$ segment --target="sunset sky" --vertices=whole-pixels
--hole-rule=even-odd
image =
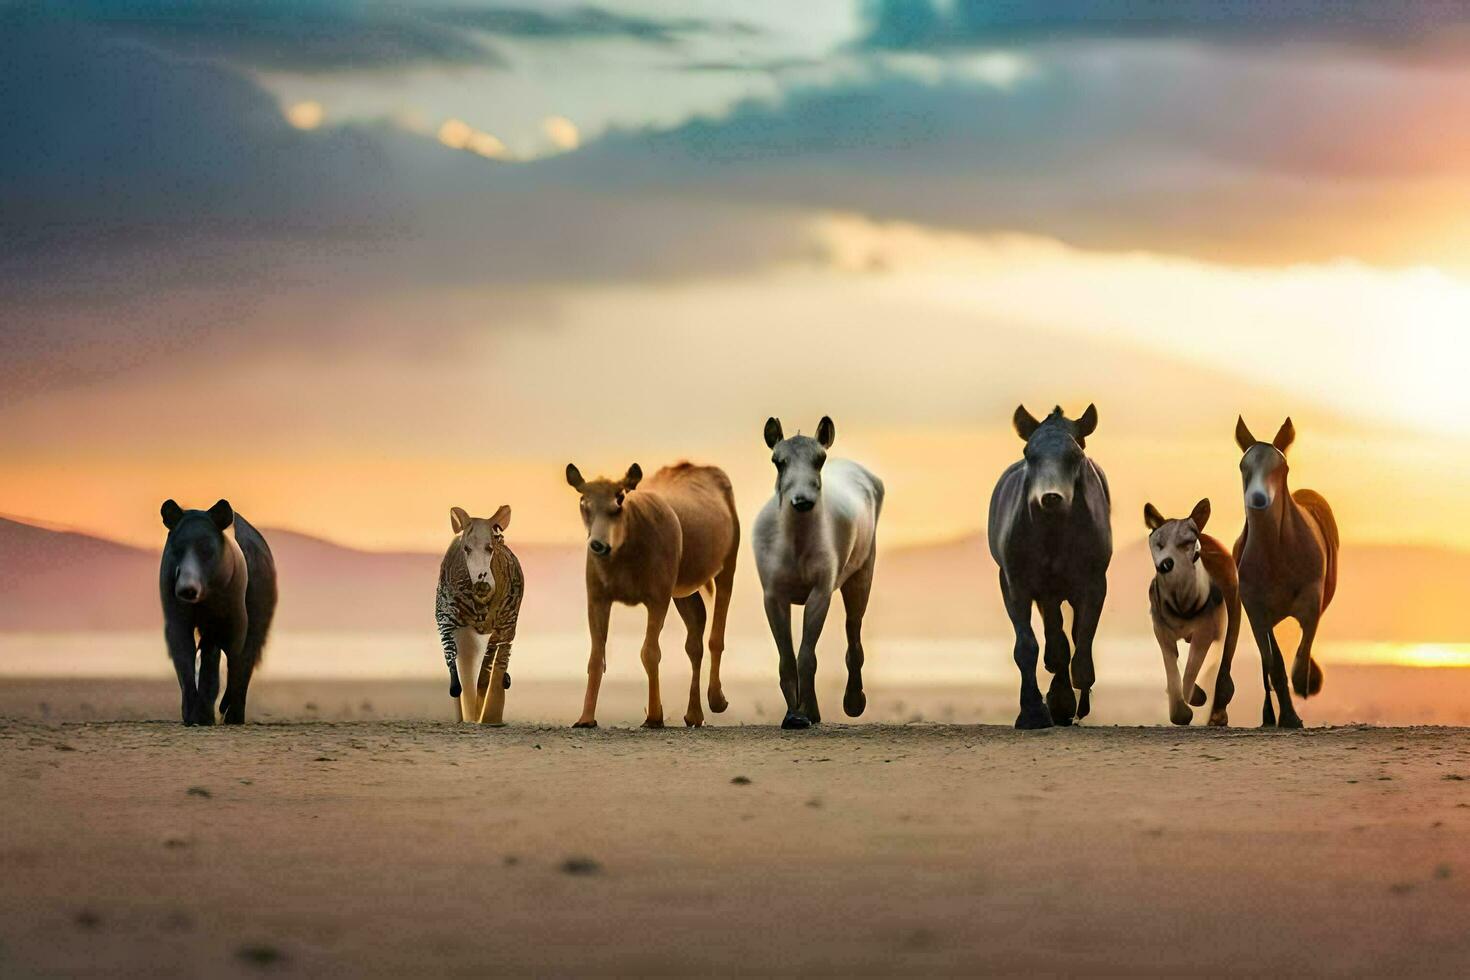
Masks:
[[[837,445],[886,479],[885,540],[916,543],[978,530],[994,479],[1021,449],[1008,424],[1014,406],[1100,409],[1090,451],[1111,477],[1119,539],[1141,538],[1144,499],[1175,516],[1211,495],[1218,534],[1232,537],[1241,520],[1235,414],[1266,439],[1289,413],[1299,431],[1291,479],[1332,501],[1346,540],[1470,546],[1470,385],[1465,381],[1470,278],[1470,14],[1449,3],[980,2],[575,3],[56,0],[0,6],[0,511],[156,546],[163,497],[202,507],[225,495],[250,519],[372,548],[442,548],[451,504],[484,515],[509,502],[520,541],[572,541],[582,533],[563,467],[608,473],[690,458],[727,467],[745,515],[755,513],[774,481],[761,429],[768,414],[811,432],[822,413],[836,419]]]

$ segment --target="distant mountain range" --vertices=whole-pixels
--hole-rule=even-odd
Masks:
[[[0,632],[56,632],[161,629],[157,582],[159,555],[155,552],[92,536],[0,518]],[[277,560],[282,587],[276,628],[287,631],[366,630],[433,630],[432,608],[440,554],[361,551],[289,530],[263,529]],[[1445,642],[1470,641],[1470,606],[1462,595],[1470,580],[1470,553],[1427,547],[1364,545],[1345,548],[1338,594],[1324,622],[1323,639],[1341,641]],[[980,534],[940,543],[881,551],[867,627],[875,635],[933,638],[1007,637],[1010,629],[999,600],[996,571]],[[520,544],[511,540],[528,580],[521,632],[580,633],[586,629],[582,547]],[[1119,549],[1110,571],[1110,594],[1102,628],[1115,635],[1149,636],[1146,588],[1153,570],[1141,539]],[[729,629],[732,635],[763,636],[767,630],[749,552],[742,555]],[[634,629],[638,617],[626,614],[613,619],[619,631]],[[828,630],[841,630],[840,606],[835,604]]]

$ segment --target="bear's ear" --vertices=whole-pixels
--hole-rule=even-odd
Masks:
[[[220,498],[208,511],[208,515],[216,528],[221,531],[230,527],[234,520],[234,512],[228,501]]]
[[[1023,440],[1028,441],[1040,424],[1022,405],[1017,407],[1013,417],[1013,424],[1016,432]]]
[[[457,507],[451,507],[451,525],[452,531],[456,534],[460,533],[470,524],[470,517],[464,509]]]
[[[768,448],[774,448],[784,437],[783,429],[780,420],[775,417],[769,417],[765,425],[764,432],[764,438]]]
[[[1191,514],[1191,519],[1198,531],[1203,531],[1211,514],[1211,505],[1209,499],[1205,498],[1200,500],[1195,506]]]
[[[502,533],[508,528],[511,517],[511,509],[509,505],[502,505],[491,518],[491,523],[494,528]]]
[[[1235,438],[1238,446],[1242,452],[1247,452],[1256,444],[1256,440],[1244,421],[1242,416],[1238,416],[1237,425],[1235,431]]]
[[[1144,509],[1144,521],[1147,528],[1151,531],[1157,529],[1165,523],[1165,519],[1159,511],[1150,503],[1146,503]]]
[[[631,491],[635,489],[642,480],[643,473],[639,464],[635,462],[631,464],[622,482],[622,486],[625,491]]]
[[[568,463],[565,473],[567,484],[579,493],[583,493],[586,482],[579,470],[574,464]]]
[[[164,526],[170,530],[175,528],[183,515],[183,509],[171,498],[164,501],[161,507],[161,515]]]
[[[829,416],[823,416],[818,425],[816,436],[818,442],[825,449],[830,449],[835,439],[835,425]]]

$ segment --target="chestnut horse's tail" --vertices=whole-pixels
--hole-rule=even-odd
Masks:
[[[1337,577],[1338,553],[1340,545],[1339,533],[1332,510],[1325,499],[1314,491],[1304,489],[1293,492],[1292,499],[1313,518],[1320,530],[1326,545],[1326,553],[1324,557],[1324,576],[1322,610],[1325,611],[1334,595]]]

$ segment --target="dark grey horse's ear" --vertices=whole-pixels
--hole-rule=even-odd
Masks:
[[[627,491],[632,491],[637,487],[643,476],[641,468],[638,463],[633,463],[629,468],[622,482],[623,488]]]
[[[1256,440],[1244,421],[1242,416],[1238,416],[1237,425],[1235,431],[1235,438],[1238,446],[1242,452],[1247,452],[1256,444]]]
[[[1294,441],[1295,437],[1295,431],[1292,421],[1289,416],[1284,422],[1273,440],[1273,445],[1276,449],[1284,454]]]
[[[1095,404],[1090,404],[1076,423],[1077,431],[1079,440],[1087,438],[1095,431],[1098,421],[1098,416]]]
[[[234,520],[234,512],[228,501],[224,499],[220,499],[209,509],[208,514],[215,527],[222,531],[230,527]]]
[[[1041,423],[1033,417],[1024,407],[1024,405],[1019,405],[1013,417],[1013,425],[1018,435],[1024,440],[1028,440]]]
[[[1158,529],[1166,521],[1161,513],[1150,503],[1146,503],[1144,509],[1144,522],[1146,526],[1150,531]]]
[[[567,484],[580,493],[584,490],[586,481],[582,476],[578,468],[574,464],[568,463],[565,473]]]
[[[1208,498],[1204,498],[1197,503],[1191,513],[1190,518],[1198,531],[1203,531],[1208,520],[1211,514],[1211,505]]]
[[[171,530],[177,525],[183,514],[183,509],[171,498],[165,501],[161,507],[161,515],[164,526]]]
[[[782,426],[779,419],[775,417],[769,417],[765,425],[764,432],[764,438],[768,448],[774,448],[784,437]]]
[[[823,416],[817,428],[816,438],[820,445],[825,449],[830,448],[835,440],[835,425],[829,416]]]

